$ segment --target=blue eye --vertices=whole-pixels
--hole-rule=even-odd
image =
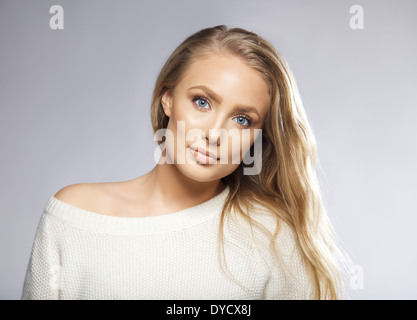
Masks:
[[[200,98],[198,98],[194,100],[197,105],[198,106],[202,108],[207,108],[205,107],[209,105],[208,104],[207,100]]]
[[[193,103],[200,109],[203,109],[210,110],[210,104],[208,99],[203,96],[197,95],[192,98]],[[242,115],[238,115],[238,116],[233,119],[237,119],[236,123],[237,122],[239,126],[243,128],[247,128],[251,126],[252,124],[252,119],[247,116]]]
[[[246,127],[251,125],[251,124],[250,120],[245,117],[241,116],[239,116],[234,119],[238,119],[238,121],[235,121],[240,125]]]

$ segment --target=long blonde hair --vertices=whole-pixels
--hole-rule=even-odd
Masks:
[[[160,72],[154,88],[151,112],[151,119],[154,132],[167,127],[169,118],[165,115],[161,103],[161,97],[168,90],[175,88],[190,63],[203,55],[213,53],[223,53],[232,54],[240,58],[262,74],[269,87],[270,104],[262,132],[262,171],[256,175],[243,175],[244,162],[233,172],[221,180],[231,188],[222,210],[221,219],[221,233],[225,216],[233,210],[250,222],[254,222],[248,213],[256,202],[270,210],[276,219],[277,227],[274,234],[270,233],[270,242],[277,258],[278,254],[274,245],[281,221],[285,222],[294,229],[307,266],[312,273],[315,299],[342,299],[343,283],[340,259],[343,255],[337,246],[333,229],[324,207],[316,172],[316,142],[306,116],[298,91],[295,80],[287,64],[278,51],[267,41],[255,33],[239,28],[229,28],[222,25],[201,30],[190,36],[177,47],[168,59]]]

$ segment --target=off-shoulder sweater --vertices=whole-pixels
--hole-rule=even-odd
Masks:
[[[294,231],[283,222],[276,240],[281,259],[274,258],[268,245],[261,238],[262,233],[248,232],[249,228],[233,219],[228,219],[223,228],[223,246],[219,247],[219,234],[221,210],[230,189],[226,187],[220,194],[198,205],[165,215],[141,217],[119,217],[106,215],[76,207],[51,196],[46,204],[37,229],[23,287],[22,299],[153,299],[158,300],[193,299],[312,299],[312,285]],[[275,223],[254,211],[252,216],[272,230]]]

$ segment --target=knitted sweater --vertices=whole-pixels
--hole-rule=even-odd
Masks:
[[[262,233],[249,233],[247,227],[237,219],[224,220],[224,251],[219,251],[218,238],[221,208],[230,189],[226,187],[221,193],[207,201],[193,207],[165,215],[134,218],[109,216],[76,207],[51,196],[46,204],[37,229],[23,287],[22,299],[154,299],[158,300],[193,299],[307,299],[312,297],[312,286],[293,231],[288,225],[282,224],[277,241],[282,263],[277,263],[262,240]],[[260,217],[259,221],[269,228],[273,225],[272,220],[263,215],[256,213]]]

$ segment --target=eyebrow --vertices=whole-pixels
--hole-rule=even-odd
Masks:
[[[201,90],[214,101],[219,104],[223,101],[223,100],[220,95],[219,95],[206,86],[198,85],[200,86],[194,86],[190,88],[189,89],[189,90],[194,89],[199,89]],[[252,106],[242,105],[235,105],[237,106],[233,109],[240,112],[252,112],[258,115],[259,119],[261,117],[260,116],[259,112],[256,107]]]

